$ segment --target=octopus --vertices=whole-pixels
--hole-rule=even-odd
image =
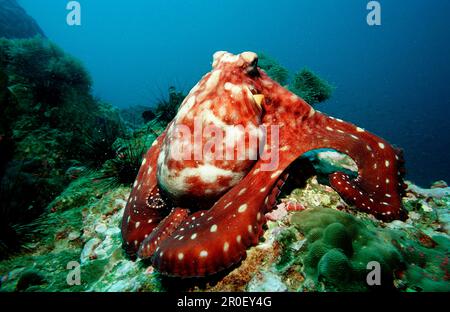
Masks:
[[[236,55],[222,51],[214,53],[212,68],[193,88],[182,103],[174,119],[154,142],[145,155],[125,208],[121,227],[124,250],[133,258],[149,259],[153,267],[165,275],[177,277],[204,277],[215,274],[240,263],[246,256],[247,249],[258,244],[264,232],[267,213],[274,209],[290,165],[303,154],[314,149],[330,148],[350,156],[358,166],[357,178],[353,178],[342,172],[330,174],[329,183],[345,202],[384,221],[405,218],[401,200],[405,186],[403,182],[403,162],[401,152],[386,141],[359,127],[317,111],[302,99],[274,81],[258,65],[258,56],[251,51]]]

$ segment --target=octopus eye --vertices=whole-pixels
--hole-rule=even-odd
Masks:
[[[247,74],[252,77],[258,77],[260,75],[257,64],[258,60],[259,59],[255,59],[247,68]]]
[[[256,53],[250,52],[243,52],[241,55],[241,56],[245,62],[247,67],[246,70],[248,75],[253,77],[258,76],[259,76],[259,73],[257,65],[258,63],[258,57]]]

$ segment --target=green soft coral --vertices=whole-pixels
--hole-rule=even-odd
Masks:
[[[376,232],[370,229],[370,224],[366,224],[349,214],[332,209],[322,208],[315,208],[296,213],[292,216],[291,221],[295,226],[307,239],[305,252],[300,256],[303,261],[305,274],[309,278],[318,282],[322,282],[327,290],[359,290],[357,291],[370,289],[366,282],[366,276],[369,272],[366,265],[371,261],[377,261],[381,264],[382,282],[380,287],[389,289],[393,287],[394,275],[396,268],[401,267],[402,258],[396,248],[379,237]]]
[[[273,79],[283,86],[287,85],[290,90],[302,98],[311,105],[323,102],[331,98],[334,88],[332,85],[325,80],[321,78],[310,69],[305,68],[293,75],[293,79],[290,79],[290,74],[288,70],[277,62],[275,59],[263,53],[259,53],[258,66],[262,69]]]
[[[288,82],[289,75],[289,71],[278,63],[275,59],[263,53],[259,53],[258,56],[258,66],[266,72],[272,79],[276,81],[280,84],[285,86]]]

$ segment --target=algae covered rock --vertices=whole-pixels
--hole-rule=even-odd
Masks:
[[[8,220],[9,233],[15,232],[31,223],[46,210],[47,205],[58,196],[71,181],[72,177],[65,175],[69,168],[82,165],[91,166],[96,160],[101,159],[101,165],[111,156],[104,150],[109,151],[113,142],[107,143],[106,147],[94,142],[108,142],[103,128],[113,129],[114,140],[124,132],[119,126],[120,118],[116,109],[95,99],[91,93],[91,78],[81,63],[45,38],[38,36],[33,38],[23,39],[0,39],[0,118],[0,184],[12,186],[10,188],[0,187],[0,197],[9,200],[3,200],[0,209],[2,220]],[[0,249],[0,258],[9,256],[10,251],[20,250],[23,244],[17,240],[18,244],[11,244],[8,239],[11,235],[4,235],[0,231],[0,245],[5,247]]]
[[[286,198],[290,201],[297,203],[299,203],[306,208],[334,207],[336,207],[344,204],[342,200],[338,194],[330,187],[326,185],[320,184],[316,176],[313,176],[306,181],[306,186],[302,188],[295,188]]]
[[[32,37],[38,34],[43,36],[44,34],[42,30],[34,19],[26,13],[26,12],[19,4],[16,0],[0,0],[0,37],[11,38],[27,38]]]
[[[23,291],[28,290],[32,287],[44,284],[46,281],[45,282],[45,277],[39,272],[31,270],[29,270],[22,273],[16,286],[16,290],[19,291]]]

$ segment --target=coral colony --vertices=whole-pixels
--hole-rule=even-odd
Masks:
[[[357,178],[353,179],[343,172],[336,172],[330,176],[330,184],[345,201],[383,220],[403,219],[404,215],[401,200],[405,185],[402,180],[402,155],[384,140],[358,127],[316,111],[303,100],[268,77],[266,73],[258,68],[258,56],[249,51],[236,55],[225,52],[216,52],[214,56],[212,69],[191,91],[182,104],[175,118],[146,154],[126,206],[122,224],[124,247],[129,255],[151,259],[154,267],[167,275],[185,277],[205,276],[216,273],[237,263],[244,258],[248,248],[257,244],[264,232],[263,227],[266,222],[265,214],[273,209],[286,177],[284,173],[290,164],[304,153],[318,148],[332,148],[348,155],[354,159],[359,169]],[[213,132],[224,131],[238,124],[250,129],[256,129],[262,125],[267,131],[266,135],[277,139],[262,146],[265,154],[270,154],[275,149],[279,158],[274,167],[270,158],[217,159],[213,157],[195,158],[196,150],[186,149],[195,140],[201,140],[204,145],[216,137]],[[202,126],[213,126],[218,131],[199,132],[195,138],[188,135],[180,135],[180,124],[189,131],[199,119]],[[257,130],[244,133],[241,128],[230,132],[248,147],[253,140],[251,136],[259,136]],[[226,134],[211,147],[236,152],[235,145],[228,145],[229,138]],[[174,145],[176,151],[185,151],[185,159],[178,159],[173,151]],[[277,129],[276,135],[272,137],[273,129]]]

